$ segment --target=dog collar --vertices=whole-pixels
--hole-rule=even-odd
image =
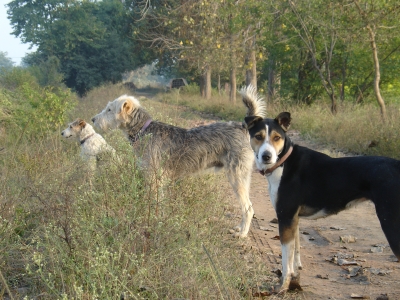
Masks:
[[[272,167],[265,170],[259,170],[260,174],[264,176],[270,175],[273,171],[283,164],[287,158],[288,158],[291,153],[293,149],[293,146],[290,146],[290,147],[284,156],[274,165]]]
[[[131,138],[131,142],[132,144],[136,142],[142,135],[144,131],[145,131],[152,121],[152,119],[148,119],[140,130],[135,136]]]
[[[87,140],[95,134],[93,133],[91,134],[82,140],[80,141],[80,145],[84,144],[86,141]]]

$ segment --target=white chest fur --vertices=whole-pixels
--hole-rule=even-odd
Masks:
[[[278,167],[277,169],[273,171],[271,175],[266,176],[266,177],[268,181],[268,186],[270,198],[272,204],[275,210],[276,210],[276,205],[278,194],[278,190],[280,183],[284,167]]]

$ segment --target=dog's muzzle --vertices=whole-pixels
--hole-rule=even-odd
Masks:
[[[272,153],[269,151],[264,151],[261,156],[262,162],[264,164],[271,164],[272,162],[271,163]],[[258,156],[257,154],[257,158],[258,160]]]

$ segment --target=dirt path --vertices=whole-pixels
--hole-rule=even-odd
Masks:
[[[385,293],[389,299],[400,299],[400,266],[390,249],[381,228],[372,203],[366,202],[357,207],[323,219],[315,220],[300,220],[301,256],[303,267],[301,274],[301,284],[304,290],[296,295],[301,299],[353,299],[370,299],[388,299],[380,296]],[[255,212],[250,235],[249,242],[258,249],[265,263],[270,265],[271,270],[281,268],[281,255],[280,241],[273,238],[279,235],[277,225],[270,222],[277,216],[269,200],[267,180],[255,171],[252,177],[251,198]],[[341,242],[341,237],[349,236],[355,237],[357,241],[350,243]],[[298,144],[305,144],[297,136],[292,134],[292,140]],[[338,265],[344,262],[343,259],[352,265]]]

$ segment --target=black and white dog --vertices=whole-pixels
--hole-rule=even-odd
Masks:
[[[300,259],[299,231],[298,226],[299,218],[315,219],[338,213],[360,201],[371,200],[375,205],[376,211],[382,227],[391,248],[396,257],[400,260],[400,161],[391,158],[362,156],[358,157],[333,158],[305,147],[293,144],[286,133],[291,123],[290,113],[282,112],[274,119],[264,118],[265,110],[264,102],[258,96],[254,88],[248,87],[240,91],[248,111],[243,124],[250,132],[250,142],[256,158],[256,165],[260,172],[265,175],[268,181],[270,197],[278,217],[280,239],[282,247],[282,283],[280,291],[288,289],[291,281],[298,284],[299,271],[302,267]]]

